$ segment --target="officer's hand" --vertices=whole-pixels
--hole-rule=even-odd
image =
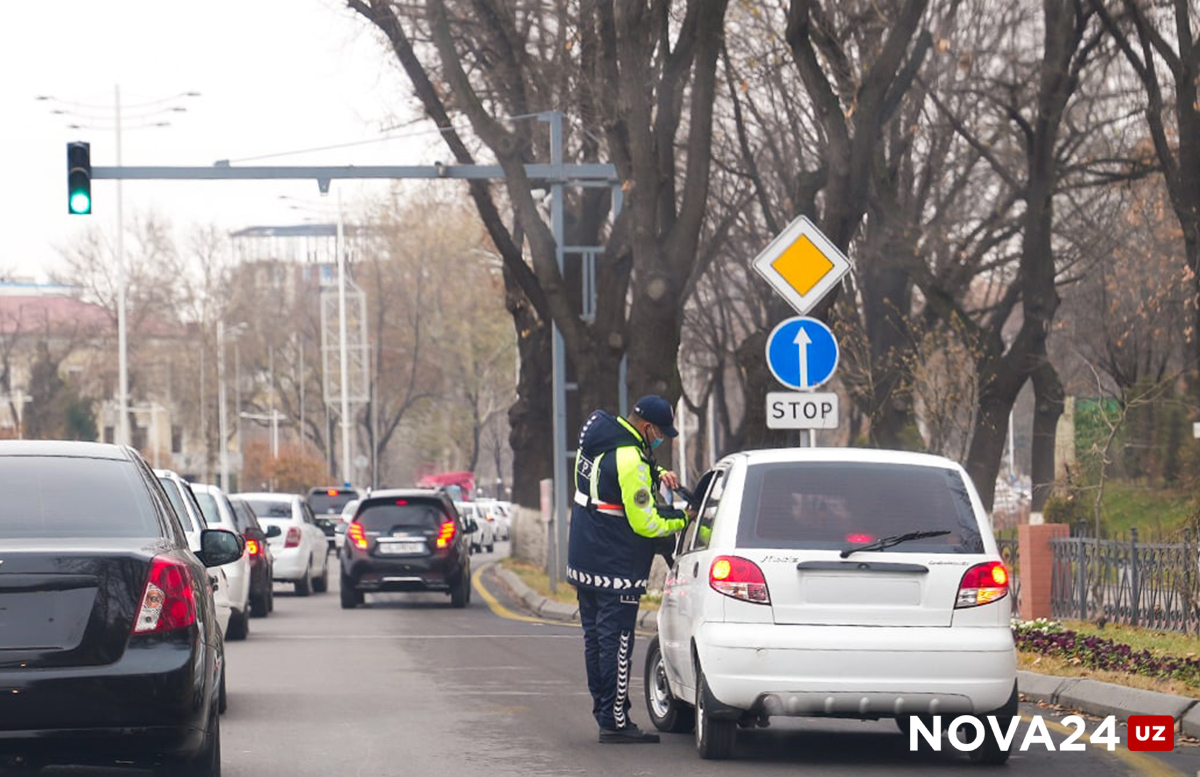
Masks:
[[[678,476],[672,471],[667,471],[661,474],[661,482],[669,488],[672,489],[678,488],[679,484]]]

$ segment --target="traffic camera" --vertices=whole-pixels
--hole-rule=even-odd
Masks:
[[[91,180],[92,170],[90,160],[90,144],[86,142],[71,142],[67,144],[68,168],[68,213],[75,215],[85,215],[91,213]]]

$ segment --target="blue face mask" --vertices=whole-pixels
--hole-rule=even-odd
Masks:
[[[652,442],[650,447],[653,449],[657,449],[664,442],[664,438],[660,437]]]

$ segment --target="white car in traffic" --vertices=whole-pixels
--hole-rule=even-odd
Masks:
[[[232,609],[230,622],[225,634],[228,640],[245,639],[248,634],[251,604],[251,568],[250,549],[247,545],[238,561],[219,567],[225,572]],[[241,534],[234,517],[233,508],[224,492],[218,486],[192,483],[191,489],[209,527],[227,530],[237,534]]]
[[[675,562],[666,579],[658,621],[659,632],[648,649],[644,683],[649,716],[660,731],[692,731],[701,758],[725,758],[731,754],[739,726],[765,725],[771,716],[829,716],[865,719],[894,718],[903,730],[917,717],[996,714],[1005,724],[1017,709],[1016,669],[1008,581],[987,516],[966,472],[952,460],[926,455],[866,449],[783,449],[735,454],[724,459],[698,483],[699,511],[681,538]],[[989,731],[973,758],[1001,764],[1009,755]]]
[[[188,540],[189,547],[194,554],[200,551],[200,535],[203,530],[209,528],[198,503],[189,484],[173,471],[157,468],[154,472],[180,520],[181,525]],[[217,622],[223,635],[227,634],[232,620],[233,606],[225,566],[208,568],[210,583],[213,587],[213,596]]]
[[[316,525],[315,517],[302,496],[280,493],[241,493],[233,495],[248,502],[263,527],[278,526],[282,534],[269,538],[268,543],[273,559],[273,575],[275,580],[292,583],[298,596],[309,596],[312,592],[323,593],[328,589],[329,560],[329,544],[324,531]]]
[[[488,519],[483,510],[474,502],[454,502],[460,515],[466,520],[474,520],[477,526],[476,531],[470,536],[470,548],[472,552],[494,551],[495,542],[494,523]]]

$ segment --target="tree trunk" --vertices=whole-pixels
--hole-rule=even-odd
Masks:
[[[1035,399],[1035,411],[1033,428],[1031,478],[1033,483],[1031,510],[1040,513],[1053,490],[1056,479],[1056,441],[1057,423],[1064,410],[1064,389],[1054,365],[1045,360],[1032,376]]]
[[[965,467],[975,486],[986,510],[991,511],[994,503],[995,485],[1007,441],[1009,415],[1026,377],[999,371],[1003,369],[999,363],[994,362],[987,369],[981,366],[978,379],[980,399],[967,460]]]
[[[911,286],[907,272],[894,266],[887,258],[891,250],[884,246],[879,256],[873,256],[860,276],[867,336],[870,346],[871,404],[870,411],[871,423],[870,432],[872,444],[879,447],[896,449],[913,448],[912,436],[906,433],[915,425],[911,395],[906,378],[908,372],[906,360],[911,351],[911,341],[906,318],[910,308]]]

